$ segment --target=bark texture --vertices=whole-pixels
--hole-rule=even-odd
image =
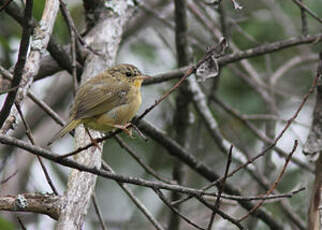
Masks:
[[[133,5],[131,1],[115,1],[106,1],[103,16],[98,22],[86,36],[86,41],[89,46],[101,55],[97,55],[91,52],[87,57],[82,76],[83,81],[94,76],[113,64],[115,60],[116,55],[123,32],[123,28],[133,11]],[[82,228],[92,194],[95,187],[97,176],[89,173],[72,170],[68,182],[67,189],[65,193],[66,202],[58,221],[57,229],[64,230],[82,229]],[[77,162],[86,166],[101,168],[101,151],[97,147],[93,147],[77,155]],[[75,147],[76,149],[90,142],[88,134],[85,131],[83,127],[76,128]],[[101,135],[97,132],[91,132],[91,136],[95,138]]]

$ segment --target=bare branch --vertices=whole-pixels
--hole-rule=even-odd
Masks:
[[[128,187],[128,186],[120,182],[117,182],[121,188],[132,201],[143,214],[152,224],[157,230],[164,230],[164,229],[161,224],[157,221],[145,206],[134,194]],[[116,174],[115,173],[111,167],[105,162],[103,160],[103,165],[104,170],[108,171],[114,174]]]
[[[313,114],[313,119],[310,131],[303,149],[304,154],[308,155],[309,159],[316,159],[315,164],[315,177],[311,195],[310,204],[308,212],[308,229],[320,229],[322,225],[321,221],[322,211],[321,207],[322,199],[322,195],[321,191],[322,185],[322,169],[321,171],[322,163],[322,142],[321,138],[322,130],[322,77],[322,53],[320,53],[320,60],[317,72],[318,77],[316,91],[317,91]]]
[[[315,13],[309,8],[299,0],[292,0],[294,3],[298,5],[301,9],[302,10],[303,10],[313,17],[316,20],[321,23],[322,23],[322,19]]]
[[[39,26],[35,27],[32,41],[30,45],[30,52],[25,65],[25,70],[23,74],[21,80],[21,84],[24,86],[20,88],[17,93],[16,101],[19,105],[26,95],[33,81],[34,76],[38,73],[40,61],[42,54],[46,49],[50,36],[52,32],[56,16],[59,6],[58,0],[55,0],[46,2],[41,21],[40,20]],[[14,108],[10,113],[7,120],[5,121],[4,126],[1,131],[3,133],[7,133],[9,127],[11,127],[12,121],[10,118],[11,117],[18,113]],[[3,127],[3,122],[2,121],[0,127]],[[27,21],[29,23],[31,19]]]
[[[35,141],[32,135],[30,127],[26,121],[23,115],[20,105],[16,103],[17,104],[15,104],[22,121],[25,127],[27,135],[32,145],[36,145]],[[37,158],[45,175],[46,180],[49,185],[56,196],[58,194],[57,190],[51,178],[50,177],[48,172],[42,160],[38,155]]]
[[[14,196],[9,195],[0,197],[0,210],[12,211],[14,212],[18,211],[39,213],[47,215],[54,219],[58,219],[60,214],[60,210],[64,202],[62,197],[60,196],[45,194],[47,195],[36,193],[25,193]]]
[[[230,146],[232,147],[230,147],[227,161],[224,175],[223,179],[220,181],[220,185],[218,189],[218,193],[217,198],[215,204],[215,209],[212,214],[208,226],[208,230],[211,230],[213,223],[214,220],[217,212],[215,211],[219,209],[220,205],[220,201],[224,186],[228,173],[231,162],[232,153],[233,147],[233,145]]]
[[[99,219],[99,220],[101,227],[102,230],[107,230],[107,228],[103,219],[103,217],[101,211],[99,207],[95,193],[94,193],[92,197],[92,200],[95,211],[96,212]]]
[[[266,193],[266,195],[268,195],[272,193],[276,188],[285,172],[288,164],[292,157],[296,149],[298,144],[297,140],[295,140],[293,148],[288,157],[285,161],[285,162],[279,175],[276,179],[271,187]],[[257,209],[264,203],[264,200],[261,200],[244,216],[239,219],[240,222],[244,220]]]
[[[19,49],[18,60],[15,66],[13,79],[12,82],[11,87],[14,88],[20,85],[20,83],[22,79],[28,52],[30,37],[32,33],[33,28],[31,26],[29,22],[30,22],[32,15],[33,0],[29,0],[27,1],[26,2],[26,6],[24,16],[24,22],[22,35]],[[17,93],[18,89],[15,90],[10,92],[9,93],[3,106],[0,112],[0,129],[2,128],[6,120],[9,116],[12,107],[16,98]],[[11,124],[6,124],[7,128],[11,127]],[[1,129],[2,133],[6,133],[6,130],[2,130]]]

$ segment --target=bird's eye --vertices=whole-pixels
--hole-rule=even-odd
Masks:
[[[126,76],[129,77],[133,76],[132,75],[132,73],[130,72],[126,72]]]

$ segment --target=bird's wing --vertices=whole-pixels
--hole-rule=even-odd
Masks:
[[[120,81],[98,81],[94,82],[86,83],[79,90],[75,99],[75,104],[73,105],[72,112],[71,116],[75,119],[80,119],[87,118],[102,114],[107,112],[118,106],[125,104],[127,101],[127,94],[130,89],[130,86]]]

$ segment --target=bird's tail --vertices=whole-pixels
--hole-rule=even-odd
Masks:
[[[78,126],[80,124],[81,120],[73,120],[71,121],[67,124],[59,131],[57,132],[53,138],[49,141],[47,145],[49,146],[50,145],[57,140],[57,139],[62,137],[67,133],[71,131],[77,127],[75,126]]]

